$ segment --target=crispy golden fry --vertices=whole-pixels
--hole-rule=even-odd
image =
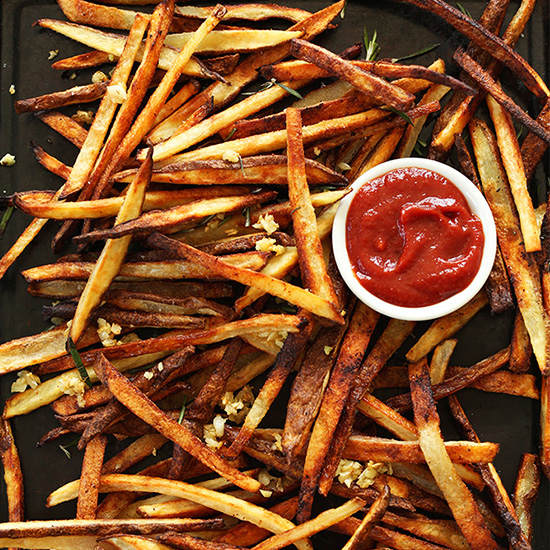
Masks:
[[[300,22],[308,18],[311,14],[304,10],[292,7],[281,6],[274,4],[251,4],[244,4],[227,6],[228,12],[225,19],[233,19],[255,21],[262,21],[271,18],[278,18],[296,22]],[[212,7],[182,6],[178,6],[176,9],[176,15],[192,18],[206,18],[212,10]]]
[[[416,362],[433,350],[437,344],[454,335],[461,328],[480,310],[487,304],[487,297],[482,291],[467,304],[455,312],[433,322],[429,329],[423,334],[412,348],[407,353],[407,360],[411,362]]]
[[[378,438],[369,436],[355,436],[351,435],[343,451],[343,457],[351,459],[366,462],[370,460],[377,462],[389,462],[394,461],[410,463],[424,463],[425,459],[417,442],[411,441],[402,441]],[[445,443],[446,450],[453,462],[460,463],[491,463],[498,452],[499,446],[493,443],[480,443],[476,444],[465,441],[461,442],[454,441]]]
[[[56,111],[44,111],[37,114],[36,117],[49,126],[77,147],[81,148],[85,142],[88,132],[84,127],[70,117]]]
[[[76,70],[100,66],[110,62],[112,55],[107,53],[96,50],[92,50],[92,51],[81,54],[56,61],[52,65],[53,69],[65,71],[66,70]]]
[[[170,231],[186,223],[195,221],[218,214],[237,211],[275,198],[276,192],[267,191],[254,194],[233,196],[198,200],[179,206],[175,206],[166,210],[154,210],[128,221],[118,223],[111,229],[99,230],[84,234],[74,239],[78,243],[85,243],[101,239],[116,239],[138,233],[150,233],[156,231]]]
[[[510,370],[517,373],[526,373],[530,368],[532,352],[532,348],[528,333],[521,314],[519,311],[515,314],[513,333],[512,331],[511,352],[509,366]]]
[[[99,304],[104,294],[122,266],[132,237],[123,237],[116,240],[109,240],[105,245],[88,279],[81,296],[69,330],[69,338],[74,342],[78,342],[88,321],[88,317]],[[118,213],[115,224],[121,224],[140,215],[152,169],[152,151],[144,162],[130,186]]]
[[[407,78],[424,79],[454,89],[460,90],[469,95],[476,93],[469,85],[446,74],[420,65],[404,65],[397,63],[381,61],[355,60],[351,62],[353,66],[383,78]],[[267,80],[271,78],[282,81],[306,78],[326,78],[332,76],[330,72],[319,67],[313,63],[308,63],[303,61],[293,60],[263,67],[260,72]]]
[[[120,401],[136,415],[155,427],[161,433],[181,446],[191,454],[216,471],[242,488],[247,490],[256,491],[261,487],[260,483],[241,473],[217,455],[182,425],[173,420],[160,410],[157,406],[138,390],[105,359],[100,358],[94,366],[96,373],[103,383],[107,385],[116,398]]]
[[[311,202],[306,173],[302,136],[302,126],[300,113],[297,109],[287,108],[286,115],[289,199],[292,207],[292,219],[300,265],[300,269],[304,286],[313,293],[336,305],[339,303],[323,257],[323,252],[317,228],[315,212]]]
[[[515,483],[513,498],[514,507],[516,511],[521,528],[528,541],[531,542],[533,533],[533,510],[540,486],[540,468],[538,458],[536,455],[525,453],[522,456]]]
[[[430,384],[426,360],[416,363],[411,363],[409,367],[415,421],[419,434],[419,443],[428,465],[437,483],[444,495],[466,539],[472,547],[482,549],[486,548],[497,549],[498,545],[491,535],[471,494],[458,475],[445,449],[439,426],[439,420]]]
[[[299,514],[301,519],[310,515],[314,496],[323,465],[329,449],[329,445],[340,419],[347,398],[354,381],[355,374],[359,369],[369,341],[378,320],[378,314],[359,301],[351,318],[347,332],[345,336],[321,403],[320,410],[314,425],[307,450],[300,492]]]
[[[84,456],[80,481],[76,515],[77,519],[95,519],[95,512],[98,501],[98,495],[99,481],[102,469],[104,455],[107,442],[106,436],[98,435],[87,445]]]
[[[35,159],[47,170],[66,180],[70,176],[71,168],[48,153],[35,143],[31,143],[31,145]]]
[[[211,185],[218,186],[232,184],[279,184],[286,185],[287,181],[286,162],[286,157],[279,155],[265,155],[243,158],[241,168],[241,162],[233,163],[221,160],[193,161],[187,161],[170,164],[163,168],[153,170],[152,181],[179,184],[187,184],[202,185],[206,188]],[[347,183],[347,179],[343,176],[312,160],[306,158],[306,169],[309,185],[328,184],[341,185]],[[129,182],[135,173],[136,169],[129,169],[115,175],[115,181]]]
[[[223,277],[236,281],[249,286],[257,287],[266,292],[290,302],[314,314],[328,319],[341,325],[343,321],[341,314],[333,304],[301,288],[261,273],[235,267],[222,260],[199,251],[188,245],[175,241],[157,233],[148,238],[148,242],[153,246],[175,251],[177,254],[199,263]]]
[[[24,497],[23,474],[20,459],[9,420],[3,419],[0,425],[0,458],[2,463],[6,490],[8,513],[8,520],[11,522],[22,522],[24,519]]]
[[[383,105],[387,105],[400,110],[405,110],[410,108],[414,99],[411,94],[355,66],[352,62],[345,60],[325,49],[300,39],[291,39],[291,52],[295,57],[311,62],[320,67],[329,71],[332,75],[348,82],[365,94]]]
[[[521,527],[514,507],[496,469],[490,461],[488,464],[480,464],[479,468],[490,494],[496,510],[507,533],[512,548],[528,548],[529,544],[527,538],[523,532]],[[471,441],[478,442],[479,438],[461,406],[456,396],[452,396],[449,400],[452,415],[458,425],[460,431]]]
[[[543,376],[541,382],[541,395],[540,418],[540,459],[542,468],[545,474],[549,477],[550,471],[550,380],[548,376]]]
[[[222,513],[230,515],[268,529],[272,532],[279,533],[293,528],[295,524],[274,513],[226,494],[213,491],[180,481],[136,475],[113,474],[101,477],[100,492],[125,491],[131,491],[148,492],[164,494],[199,502]],[[75,497],[76,484],[70,491],[56,491],[49,496],[49,505],[53,506]],[[301,550],[307,550],[311,547],[308,543],[297,541],[296,546]]]
[[[542,295],[538,270],[533,260],[525,251],[523,240],[507,182],[499,159],[494,136],[483,122],[476,119],[470,125],[470,133],[485,195],[495,218],[499,243],[513,286],[517,301],[530,337],[536,359],[542,373],[547,375],[549,368],[547,352],[548,348],[547,340],[549,332],[547,315],[542,304]]]

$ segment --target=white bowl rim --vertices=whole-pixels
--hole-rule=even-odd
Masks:
[[[358,298],[377,312],[401,320],[420,321],[438,318],[457,310],[468,302],[481,290],[491,271],[494,261],[497,245],[496,229],[491,210],[480,190],[462,173],[450,166],[434,160],[414,157],[408,157],[384,162],[368,170],[352,183],[350,192],[341,201],[334,219],[332,234],[333,251],[339,271],[347,285]],[[484,245],[479,270],[472,281],[465,289],[442,301],[432,305],[419,307],[407,307],[395,305],[385,301],[372,294],[363,287],[354,274],[348,254],[346,243],[346,221],[350,205],[357,191],[367,182],[399,168],[417,168],[430,170],[446,178],[457,187],[466,199],[471,210],[481,220],[484,237]]]

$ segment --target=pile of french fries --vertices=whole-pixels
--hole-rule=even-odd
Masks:
[[[31,113],[78,148],[71,167],[34,144],[36,161],[63,181],[57,191],[20,191],[8,201],[33,219],[0,261],[0,278],[35,239],[50,218],[61,223],[51,243],[60,260],[22,271],[30,294],[53,301],[43,311],[52,328],[0,345],[0,371],[14,385],[3,409],[0,443],[10,521],[0,524],[0,546],[15,548],[162,550],[172,548],[202,550],[313,548],[317,532],[336,531],[330,547],[441,550],[532,549],[534,507],[542,473],[550,474],[550,276],[550,220],[544,204],[534,205],[527,187],[550,142],[550,90],[533,68],[514,49],[534,9],[534,0],[524,0],[512,15],[507,0],[489,0],[479,22],[442,0],[405,0],[441,18],[471,41],[453,54],[461,75],[452,78],[441,59],[427,66],[376,59],[376,38],[361,46],[334,53],[313,42],[344,15],[344,0],[314,12],[271,4],[192,6],[172,1],[127,0],[116,8],[111,1],[58,0],[60,19],[41,19],[35,24],[87,46],[83,54],[53,61],[54,70],[74,71],[98,67],[91,84],[14,102],[17,113]],[[382,161],[412,155],[421,133],[431,135],[427,156],[443,161],[455,154],[462,171],[482,188],[497,224],[499,251],[487,286],[466,306],[426,326],[382,317],[349,294],[331,256],[330,233],[335,212],[351,181]],[[75,500],[75,519],[24,521],[23,473],[11,421],[49,405],[60,425],[44,434],[38,445],[58,445],[72,438],[84,453],[80,479],[67,479],[46,499],[48,507]],[[524,453],[513,490],[508,494],[493,463],[500,445],[480,439],[456,393],[467,387],[540,401],[539,455]],[[470,366],[452,364],[458,332],[485,307],[495,315],[515,312],[511,342],[500,351]],[[504,67],[539,101],[539,114],[534,119],[506,93],[498,80]],[[437,404],[446,400],[462,440],[443,439]],[[272,19],[287,22],[285,30],[266,30]],[[514,121],[528,131],[520,143]],[[270,427],[273,410],[279,411],[280,424]],[[396,352],[406,355],[405,365],[394,361]]]

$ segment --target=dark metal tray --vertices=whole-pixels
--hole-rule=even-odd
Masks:
[[[63,18],[54,0],[2,0],[0,4],[1,33],[0,110],[0,157],[9,151],[16,156],[16,164],[12,168],[0,167],[0,196],[19,190],[59,188],[59,180],[40,167],[33,158],[30,143],[35,141],[55,156],[68,163],[74,162],[76,149],[28,114],[16,116],[12,101],[90,82],[91,71],[81,71],[74,80],[65,82],[61,74],[51,69],[47,52],[58,48],[60,58],[83,52],[84,48],[51,32],[31,27],[34,21],[42,17]],[[337,52],[362,39],[365,26],[371,35],[376,29],[382,57],[401,57],[436,43],[441,43],[436,50],[420,58],[417,62],[426,63],[443,56],[451,71],[457,71],[450,60],[454,48],[465,40],[439,19],[411,6],[388,0],[349,0],[344,18],[336,21],[338,28],[325,33],[318,42]],[[539,403],[528,399],[466,390],[461,393],[461,400],[482,439],[500,442],[501,449],[495,463],[508,489],[512,488],[521,452],[537,452]],[[67,459],[56,443],[37,450],[36,443],[44,433],[56,425],[52,413],[47,408],[14,420],[13,424],[25,478],[27,519],[46,519],[74,515],[74,509],[69,505],[52,509],[45,508],[45,498],[53,489],[79,475],[82,454],[71,448],[72,459]],[[49,243],[57,228],[52,221],[0,282],[0,343],[47,329],[41,318],[42,301],[27,295],[26,285],[19,273],[23,269],[52,261]],[[452,363],[467,366],[501,348],[509,342],[512,318],[509,314],[497,316],[482,311],[459,335],[459,343]],[[517,48],[543,77],[546,82],[550,81],[549,9],[547,0],[541,0]],[[550,550],[549,482],[544,478],[536,507],[534,549]],[[0,243],[0,253],[4,253],[31,220],[27,215],[15,212]],[[550,171],[547,163],[537,171],[532,192],[538,201],[545,200]],[[524,87],[512,81],[515,96],[527,108],[536,109]],[[300,0],[291,4],[313,11],[328,5],[328,0]],[[476,18],[486,4],[481,0],[461,0],[461,4]],[[3,402],[9,395],[13,375],[0,379],[0,397]],[[5,486],[0,484],[0,519],[6,520]],[[335,548],[334,542],[322,536],[315,543],[316,548]],[[283,418],[283,410],[270,413],[270,425]],[[509,12],[513,14],[519,3],[512,0]],[[8,91],[11,84],[15,84],[16,92],[13,96]],[[444,423],[444,428],[452,438],[453,433]]]

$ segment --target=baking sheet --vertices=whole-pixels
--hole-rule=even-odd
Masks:
[[[80,72],[73,81],[50,67],[48,51],[59,49],[59,59],[83,52],[85,48],[51,32],[31,25],[41,17],[64,18],[56,4],[48,0],[2,0],[0,4],[1,31],[0,112],[0,157],[9,151],[16,156],[16,164],[11,168],[0,167],[0,195],[28,189],[57,189],[60,181],[36,164],[29,144],[33,141],[64,162],[73,163],[77,150],[29,114],[17,116],[13,109],[13,101],[90,82],[93,70]],[[416,60],[424,65],[442,56],[456,72],[450,61],[453,49],[464,40],[441,20],[413,7],[388,0],[349,0],[344,19],[337,19],[338,29],[328,31],[316,41],[337,52],[362,39],[365,26],[371,35],[376,29],[382,57],[401,57],[436,43],[441,46]],[[461,400],[482,439],[500,442],[501,449],[495,463],[507,487],[511,488],[522,452],[537,452],[538,403],[527,399],[468,390],[460,393]],[[46,496],[59,485],[78,476],[82,455],[75,448],[71,448],[72,459],[68,459],[56,443],[37,450],[36,443],[45,432],[57,424],[47,408],[13,421],[16,440],[21,456],[24,475],[28,519],[44,519],[74,516],[74,507],[69,504],[49,510],[44,505]],[[47,329],[41,318],[42,300],[29,296],[19,271],[54,260],[48,245],[58,226],[52,221],[0,282],[0,343]],[[453,363],[466,366],[500,349],[509,342],[512,318],[510,314],[495,316],[483,312],[458,334],[459,344],[453,357]],[[546,81],[550,81],[549,10],[547,1],[539,0],[535,13],[517,47]],[[536,508],[534,549],[550,550],[549,484],[544,478]],[[28,216],[16,211],[0,244],[0,253],[4,253],[31,220]],[[549,171],[547,156],[544,165],[537,170],[532,192],[538,201],[545,199]],[[511,89],[525,108],[536,108],[523,86],[512,82]],[[328,5],[328,1],[300,0],[289,4],[313,11]],[[462,0],[461,4],[474,16],[480,15],[485,3],[480,0]],[[0,378],[0,398],[5,401],[15,374]],[[273,409],[264,425],[282,424],[284,410]],[[335,540],[322,534],[316,540],[315,548],[335,548]],[[6,520],[5,486],[0,485],[0,518]],[[444,407],[440,407],[446,435],[454,437]],[[512,1],[509,13],[513,13],[519,3]],[[8,91],[11,83],[17,89],[13,96]],[[417,334],[427,325],[418,326]]]

